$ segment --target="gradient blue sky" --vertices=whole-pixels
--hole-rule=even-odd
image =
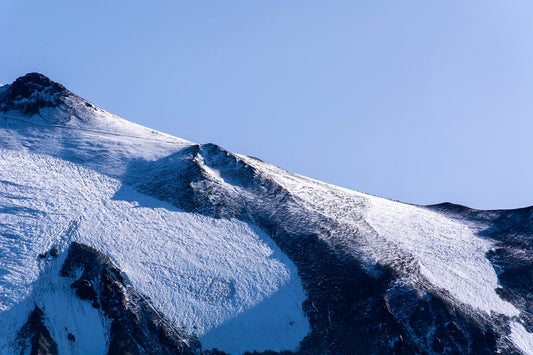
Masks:
[[[103,108],[136,123],[200,143],[214,142],[234,152],[252,155],[295,172],[344,187],[402,201],[423,204],[450,201],[478,208],[509,208],[533,205],[533,2],[524,0],[360,1],[48,1],[0,0],[0,82],[9,83],[26,72],[39,71]]]

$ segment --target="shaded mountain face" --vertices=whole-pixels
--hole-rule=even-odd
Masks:
[[[214,144],[196,144],[141,127],[112,115],[87,102],[42,75],[31,73],[0,89],[0,246],[4,252],[0,257],[0,322],[9,326],[0,331],[0,353],[18,353],[203,353],[392,354],[533,353],[532,264],[533,210],[479,211],[447,203],[423,207],[394,202],[308,179],[247,156],[231,153]]]

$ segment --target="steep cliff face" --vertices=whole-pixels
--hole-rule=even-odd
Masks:
[[[315,181],[286,171],[254,158],[231,153],[214,144],[195,144],[129,123],[92,105],[40,74],[29,74],[0,90],[0,247],[5,251],[0,257],[0,321],[11,325],[0,332],[1,351],[41,349],[46,353],[77,353],[92,346],[99,353],[231,353],[366,354],[533,353],[531,246],[533,213],[531,208],[511,211],[478,211],[451,204],[424,207],[398,203]]]

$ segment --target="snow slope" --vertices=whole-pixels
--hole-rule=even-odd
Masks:
[[[50,155],[78,163],[95,170],[114,177],[120,177],[132,161],[140,159],[150,161],[167,156],[193,143],[137,125],[105,111],[76,97],[68,97],[66,105],[58,107],[48,107],[41,109],[41,114],[24,115],[12,110],[0,113],[0,141],[4,149],[25,150],[35,153]]]
[[[0,257],[1,289],[0,309],[3,313],[2,324],[14,316],[9,311],[28,296],[46,309],[54,306],[52,301],[67,295],[40,296],[32,286],[39,276],[40,269],[37,255],[48,250],[55,244],[63,251],[71,241],[83,242],[107,254],[126,274],[134,287],[152,299],[153,304],[175,323],[188,331],[199,335],[205,346],[238,353],[248,349],[293,349],[308,331],[308,322],[300,308],[305,296],[293,265],[264,233],[255,227],[236,220],[220,220],[183,212],[165,203],[140,194],[123,185],[117,180],[69,162],[47,156],[2,149],[0,153],[0,232],[4,237],[0,239],[0,248],[5,251]],[[27,313],[22,311],[12,327],[3,328],[0,339],[10,339],[13,335],[10,331],[20,328]],[[51,320],[49,325],[59,333],[55,325],[59,321]],[[247,342],[241,341],[245,334]]]
[[[179,153],[191,147],[193,143],[136,125],[108,113],[72,94],[63,97],[58,105],[41,107],[37,113],[22,113],[15,108],[24,106],[25,100],[41,99],[46,90],[18,100],[14,109],[0,111],[0,315],[0,353],[12,353],[14,337],[36,304],[49,316],[45,322],[62,353],[87,353],[95,341],[101,347],[94,352],[103,353],[109,326],[87,302],[79,300],[66,282],[57,276],[64,252],[56,259],[37,257],[56,245],[62,253],[74,240],[86,244],[109,256],[125,274],[134,288],[150,299],[155,308],[187,332],[197,334],[204,348],[216,348],[234,354],[252,350],[294,350],[311,329],[302,305],[309,295],[305,292],[296,267],[267,234],[255,223],[252,211],[247,222],[231,218],[220,218],[178,209],[173,205],[142,193],[124,182],[129,169],[137,163],[169,173],[162,181],[171,184],[180,170],[172,165],[182,157]],[[527,317],[497,293],[498,276],[486,256],[495,244],[477,234],[491,226],[480,221],[469,221],[423,207],[399,203],[333,186],[297,175],[250,157],[231,155],[254,169],[259,178],[254,190],[230,174],[243,173],[236,162],[233,170],[221,174],[225,160],[219,157],[206,159],[199,153],[191,166],[200,168],[195,178],[205,179],[184,182],[211,198],[211,192],[220,192],[237,205],[260,201],[262,211],[269,217],[285,213],[270,210],[286,197],[297,218],[286,223],[299,235],[316,234],[327,247],[348,254],[363,264],[369,274],[385,265],[399,274],[402,282],[421,292],[431,291],[462,312],[509,330],[506,335],[516,348],[527,354],[533,354],[533,336],[524,326]],[[74,347],[66,334],[89,324],[91,331],[78,338]],[[0,99],[7,91],[9,86],[0,87]],[[270,191],[262,182],[276,184]]]

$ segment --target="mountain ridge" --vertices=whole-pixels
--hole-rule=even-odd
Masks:
[[[213,348],[237,354],[247,351],[286,350],[300,354],[404,353],[423,354],[466,353],[533,353],[532,282],[533,209],[482,211],[448,203],[429,206],[418,206],[394,202],[312,180],[243,155],[231,153],[214,144],[196,144],[156,132],[120,119],[90,104],[43,76],[29,73],[15,91],[10,85],[0,87],[0,208],[0,246],[22,255],[20,263],[9,252],[0,259],[0,285],[6,292],[0,303],[0,318],[19,325],[12,329],[20,329],[34,307],[39,307],[53,338],[64,353],[75,353],[70,333],[82,347],[84,334],[81,329],[71,329],[81,315],[92,321],[108,353],[112,322],[104,310],[91,310],[87,300],[76,300],[76,290],[63,282],[59,272],[71,248],[83,244],[109,258],[137,292],[152,300],[154,308],[188,336],[197,332],[202,346],[193,347],[197,353]],[[33,271],[43,263],[58,264],[45,274],[51,284],[42,295],[17,296],[24,287],[31,287]],[[66,300],[77,312],[58,316],[56,299]],[[138,301],[132,301],[131,308],[140,320],[147,314]],[[59,259],[47,257],[55,245]],[[66,334],[58,324],[69,324]]]

